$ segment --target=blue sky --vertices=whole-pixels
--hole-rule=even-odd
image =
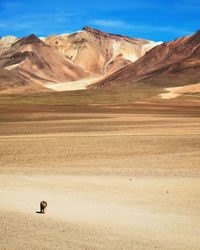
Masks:
[[[133,37],[139,37],[159,41],[167,41],[193,33],[200,28],[200,0],[159,0],[87,0],[34,0],[0,0],[0,36],[13,35],[20,37],[33,33],[39,36],[44,36],[52,34],[70,33],[82,29],[83,26],[90,26],[108,32],[126,35]]]

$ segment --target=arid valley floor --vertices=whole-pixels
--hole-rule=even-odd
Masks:
[[[0,241],[0,249],[114,249],[143,249],[147,250],[156,249],[174,249],[197,250],[200,246],[200,114],[200,105],[199,101],[183,102],[168,102],[152,103],[139,103],[128,105],[90,105],[86,106],[52,105],[0,105]],[[48,212],[44,215],[38,213],[40,200],[46,200],[48,204]]]

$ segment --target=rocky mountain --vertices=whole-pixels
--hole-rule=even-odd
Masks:
[[[134,62],[122,69],[106,77],[94,86],[97,87],[130,84],[137,82],[147,83],[163,87],[182,86],[180,85],[195,83],[200,82],[200,31],[197,31],[196,33],[190,36],[183,37],[170,42],[164,43],[148,51],[145,55],[135,62]]]
[[[122,68],[130,63],[135,61],[145,54],[149,50],[159,44],[154,42],[142,39],[135,39],[123,36],[106,33],[89,27],[85,27],[80,31],[69,35],[65,34],[57,36],[58,35],[53,35],[43,39],[43,41],[50,45],[51,47],[55,48],[80,67],[85,71],[93,75],[105,75],[113,72]]]
[[[18,38],[14,36],[4,36],[6,37],[1,37],[0,40],[0,53],[4,50],[9,47],[18,40]]]
[[[2,51],[0,55],[0,87],[3,88],[14,86],[27,86],[35,84],[36,90],[38,89],[38,85],[41,85],[47,82],[64,82],[76,80],[82,78],[84,78],[87,74],[81,69],[77,66],[71,61],[65,57],[57,50],[51,47],[47,44],[42,41],[34,35],[30,35],[30,36],[20,39],[13,43]]]
[[[39,38],[34,35],[30,35],[20,39],[13,36],[9,36],[0,38],[0,89],[14,87],[16,88],[20,86],[27,89],[31,86],[31,91],[39,91],[50,83],[65,83],[87,78],[95,79],[109,74],[123,68],[139,58],[158,43],[141,39],[135,39],[123,36],[111,34],[87,27],[85,27],[80,31],[72,34],[54,35],[47,37]]]

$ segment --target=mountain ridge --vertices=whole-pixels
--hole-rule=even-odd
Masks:
[[[39,38],[35,35],[31,34],[20,39],[12,36],[4,37],[0,38],[0,89],[24,86],[28,90],[31,85],[31,91],[39,91],[46,88],[51,84],[67,84],[73,82],[86,87],[91,84],[90,88],[114,87],[127,85],[137,83],[145,84],[146,88],[151,85],[157,88],[169,88],[199,82],[200,76],[200,31],[185,37],[181,37],[169,42],[159,43],[138,38],[131,38],[120,35],[108,33],[86,26],[82,30],[71,34],[53,35],[46,37]]]
[[[155,42],[142,39],[129,38],[124,36],[107,33],[96,29],[91,28],[86,26],[81,31],[71,34],[65,34],[58,36],[56,35],[45,38],[42,40],[44,41],[54,48],[58,49],[62,53],[85,71],[95,75],[103,75],[111,72],[107,70],[106,66],[112,61],[118,60],[118,56],[122,55],[123,62],[120,64],[115,63],[116,67],[111,68],[115,71],[131,62],[136,60],[141,57],[144,53],[158,44]]]
[[[56,50],[52,48],[47,44],[34,35],[30,35],[21,39],[20,39],[14,43],[0,54],[0,70],[7,70],[7,79],[9,83],[8,86],[12,86],[12,82],[14,87],[24,85],[35,85],[37,91],[38,84],[42,85],[47,82],[53,82],[70,81],[79,79],[84,77],[85,73],[78,67],[72,62],[66,58]],[[17,83],[13,78],[13,74],[18,74],[20,81]],[[0,87],[6,88],[5,84],[0,84]],[[0,79],[0,83],[3,81]]]
[[[198,30],[196,33],[190,36],[179,38],[173,41],[167,42],[157,46],[149,51],[141,58],[122,69],[108,76],[96,85],[97,87],[115,84],[115,85],[120,84],[124,82],[136,82],[144,80],[155,83],[161,81],[160,84],[162,84],[162,81],[167,84],[167,87],[171,87],[170,86],[171,76],[175,76],[174,77],[172,85],[177,81],[178,86],[178,77],[180,80],[184,70],[189,72],[187,76],[191,75],[192,81],[199,81],[199,75],[196,71],[196,80],[192,77],[192,73],[189,73],[192,68],[194,69],[193,74],[196,67],[200,70],[200,41],[199,36],[200,32]],[[163,74],[163,80],[157,76],[162,76]],[[187,75],[185,71],[184,75]],[[167,78],[170,79],[168,82]],[[197,55],[194,54],[197,53]]]

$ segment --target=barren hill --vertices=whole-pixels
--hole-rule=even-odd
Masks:
[[[99,79],[99,77],[105,76],[122,68],[141,57],[145,52],[158,44],[151,41],[140,39],[135,39],[118,35],[111,34],[87,27],[85,27],[80,31],[72,34],[52,35],[48,37],[44,37],[40,39],[34,35],[30,35],[21,39],[11,36],[4,37],[0,38],[0,89],[24,87],[28,90],[35,91],[41,91],[41,88],[45,90],[47,86],[51,86],[51,83],[66,83],[83,79],[88,82],[88,77],[92,79]]]
[[[1,72],[7,72],[6,75],[7,80],[2,83],[2,79],[0,76],[1,87],[11,86],[14,84],[15,86],[28,85],[33,83],[42,84],[46,82],[52,82],[69,81],[76,80],[82,78],[86,75],[81,69],[68,59],[59,52],[42,41],[34,35],[29,36],[21,39],[14,43],[0,54],[0,68]],[[13,75],[16,75],[16,78],[13,82]]]
[[[135,62],[103,79],[94,87],[100,87],[105,86],[130,84],[136,82],[150,83],[156,85],[163,87],[180,86],[186,84],[196,83],[199,82],[200,76],[200,31],[197,31],[196,33],[190,36],[180,38],[170,42],[164,43],[154,48],[146,53],[145,55]]]
[[[92,74],[103,75],[116,71],[133,62],[140,58],[147,51],[158,44],[154,42],[142,39],[136,39],[118,35],[106,33],[89,27],[85,27],[80,31],[72,34],[55,35],[42,39],[51,46],[57,49],[61,52],[68,58],[73,61],[76,65],[80,66],[83,70]]]

